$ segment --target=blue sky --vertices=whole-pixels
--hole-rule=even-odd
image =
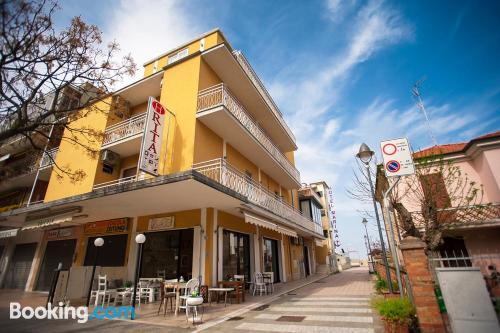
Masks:
[[[405,2],[348,0],[296,1],[163,1],[159,0],[85,1],[67,0],[62,2],[56,23],[63,26],[71,16],[80,15],[88,22],[96,24],[103,30],[106,40],[117,39],[125,52],[131,52],[139,65],[150,58],[215,27],[220,27],[234,47],[242,50],[265,83],[298,138],[297,164],[304,182],[325,180],[333,187],[342,247],[357,250],[364,255],[363,232],[359,209],[369,208],[347,197],[345,190],[352,180],[352,170],[355,164],[354,156],[361,142],[365,142],[379,153],[378,147],[380,140],[407,136],[415,149],[432,145],[421,115],[416,108],[409,90],[415,81],[425,76],[422,93],[438,143],[459,142],[481,134],[500,129],[500,28],[498,19],[500,1],[409,1]],[[377,238],[374,221],[370,221],[371,239]]]

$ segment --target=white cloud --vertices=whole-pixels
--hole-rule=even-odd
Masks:
[[[333,118],[329,120],[328,121],[324,127],[322,136],[323,140],[327,140],[329,139],[336,133],[340,126],[340,123],[338,119]]]
[[[355,6],[357,2],[356,0],[326,0],[326,6],[328,10],[328,14],[329,19],[336,23],[342,21],[345,17]]]
[[[105,40],[117,40],[123,53],[131,53],[138,66],[136,77],[126,81],[130,82],[142,77],[143,73],[142,67],[143,63],[191,39],[195,36],[204,32],[205,27],[201,26],[199,18],[187,9],[182,1],[174,0],[153,0],[145,2],[138,0],[122,0],[114,7],[107,25],[103,28]]]

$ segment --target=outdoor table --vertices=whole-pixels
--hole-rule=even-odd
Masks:
[[[240,281],[234,280],[232,281],[219,281],[218,286],[224,288],[233,288],[236,293],[236,300],[239,304],[240,302],[240,296],[243,303],[245,300],[245,295],[244,286],[245,288],[243,281]]]
[[[219,288],[209,288],[208,291],[209,300],[209,304],[211,304],[211,296],[212,292],[216,292],[218,296],[219,291],[220,292],[223,292],[225,296],[224,297],[224,303],[226,307],[227,301],[227,293],[234,290],[234,288],[225,288],[221,287]]]

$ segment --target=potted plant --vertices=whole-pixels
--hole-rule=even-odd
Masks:
[[[390,333],[409,333],[409,326],[415,313],[413,306],[408,298],[390,298],[386,299],[378,298],[373,301],[373,306],[382,318],[385,326],[385,332]]]
[[[195,306],[199,305],[203,303],[203,297],[199,295],[199,291],[194,289],[186,300],[186,304],[190,306]]]

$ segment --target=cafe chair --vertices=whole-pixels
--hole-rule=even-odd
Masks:
[[[263,272],[263,275],[266,276],[266,275],[268,276],[265,282],[266,282],[266,286],[269,288],[269,292],[272,293],[274,293],[274,272]]]
[[[258,291],[261,296],[263,291],[267,296],[267,287],[263,277],[262,273],[256,272],[255,274],[253,286],[253,295],[255,296],[256,291]]]
[[[102,297],[102,305],[103,307],[107,301],[108,307],[112,294],[113,294],[113,290],[108,290],[107,287],[107,275],[102,275],[104,276],[99,275],[98,278],[97,282],[98,286],[97,285],[97,290],[93,290],[91,293],[90,302],[88,303],[91,303],[93,298],[95,301],[95,306],[97,306],[99,302],[99,298]]]
[[[176,292],[174,291],[169,291],[165,290],[168,289],[168,285],[166,283],[162,282],[160,284],[160,302],[158,310],[158,314],[159,316],[162,306],[164,309],[164,316],[166,315],[167,307],[168,302],[170,302],[170,308],[173,312],[173,301],[176,297]]]
[[[200,283],[198,279],[190,279],[186,284],[183,295],[181,296],[180,297],[181,304],[178,309],[182,309],[186,310],[186,306],[188,297],[190,296],[192,292],[198,289]]]

